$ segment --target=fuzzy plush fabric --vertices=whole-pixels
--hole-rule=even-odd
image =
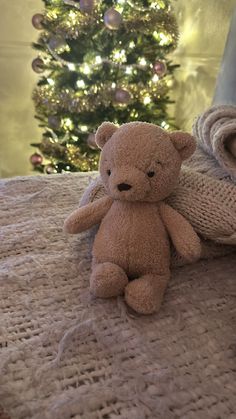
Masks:
[[[92,252],[93,256],[93,267],[90,282],[90,290],[95,296],[107,298],[124,294],[127,304],[139,313],[146,314],[152,313],[160,308],[164,293],[170,277],[170,245],[168,234],[176,250],[186,259],[191,262],[199,259],[201,251],[200,239],[188,221],[179,213],[162,201],[167,198],[176,186],[181,168],[182,161],[189,157],[195,149],[195,141],[189,134],[180,132],[168,133],[156,125],[142,122],[134,122],[125,124],[118,128],[113,123],[105,122],[98,129],[96,136],[96,142],[102,149],[99,166],[102,182],[108,195],[73,212],[65,222],[65,231],[72,233],[82,232],[101,222],[95,238]]]
[[[0,261],[0,339],[9,343],[0,349],[0,403],[7,419],[73,419],[198,419],[235,418],[236,412],[235,330],[236,262],[235,255],[174,269],[160,313],[148,317],[136,315],[128,309],[121,298],[108,300],[91,298],[88,288],[91,264],[89,234],[83,233],[75,237],[63,234],[62,229],[64,217],[77,207],[80,198],[89,183],[89,176],[81,174],[66,174],[0,180]]]
[[[217,105],[208,109],[197,118],[193,125],[193,134],[197,142],[197,149],[194,154],[187,163],[190,168],[199,172],[207,174],[216,178],[228,180],[236,183],[236,106],[230,105]]]
[[[186,217],[203,239],[202,258],[222,255],[234,249],[236,242],[236,186],[229,182],[221,181],[194,171],[184,167],[181,171],[178,184],[173,192],[168,199],[168,203]],[[94,179],[92,179],[88,187],[84,192],[80,201],[80,207],[88,203],[101,198],[107,195],[99,175]],[[180,263],[184,265],[187,261],[174,255],[173,264]],[[91,238],[94,239],[94,230],[91,230]]]

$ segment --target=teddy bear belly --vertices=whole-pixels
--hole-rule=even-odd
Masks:
[[[94,259],[97,263],[108,262],[114,263],[122,267],[126,271],[127,275],[131,277],[149,272],[154,272],[163,273],[168,271],[170,261],[169,240],[156,206],[148,204],[133,205],[132,212],[129,207],[121,205],[118,206],[113,204],[110,210],[103,220],[96,236],[93,248],[93,255]]]

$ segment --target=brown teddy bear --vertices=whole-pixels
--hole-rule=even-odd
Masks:
[[[159,309],[170,277],[170,250],[169,235],[177,251],[187,260],[194,261],[200,257],[201,249],[200,240],[190,224],[183,216],[164,202],[176,186],[181,167],[182,161],[188,158],[195,150],[195,141],[191,135],[183,132],[167,132],[153,124],[141,122],[131,122],[118,127],[109,122],[104,122],[98,129],[96,135],[96,142],[102,150],[100,160],[100,173],[105,188],[108,195],[74,211],[65,221],[64,231],[74,234],[87,230],[96,224],[101,223],[95,238],[93,249],[92,272],[90,282],[90,290],[95,296],[105,298],[114,297],[124,294],[127,304],[139,313],[150,314]]]

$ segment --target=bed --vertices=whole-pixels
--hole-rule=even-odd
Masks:
[[[235,367],[236,347],[235,327],[236,313],[236,259],[234,254],[174,269],[161,311],[154,316],[139,316],[126,307],[122,299],[101,300],[92,298],[88,290],[90,267],[90,237],[87,232],[77,236],[68,236],[62,232],[63,219],[78,205],[81,195],[89,183],[91,177],[83,173],[45,176],[19,177],[0,181],[0,239],[1,243],[0,290],[0,419],[67,419],[71,418],[92,419],[134,418],[231,419],[236,418],[236,371]]]

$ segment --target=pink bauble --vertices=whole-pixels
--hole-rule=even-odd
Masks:
[[[48,118],[48,123],[49,127],[56,130],[60,128],[61,122],[60,118],[56,115],[50,115]]]
[[[34,166],[36,166],[42,164],[43,158],[40,154],[36,153],[35,153],[31,155],[30,160],[31,164]]]
[[[44,72],[44,63],[42,59],[40,58],[35,58],[32,62],[32,68],[36,73],[40,73]]]
[[[80,0],[80,10],[84,13],[91,13],[94,7],[94,0]]]
[[[50,164],[46,165],[44,168],[44,172],[47,174],[56,174],[57,172],[56,168],[52,165]]]
[[[163,61],[158,60],[158,61],[155,62],[153,66],[154,71],[157,75],[162,76],[166,73],[167,69],[166,63]]]
[[[43,29],[43,25],[42,23],[44,19],[44,18],[43,14],[38,13],[34,15],[33,14],[32,21],[32,25],[33,25],[35,29],[39,30]]]
[[[127,90],[121,88],[117,88],[119,89],[116,89],[115,94],[115,100],[120,103],[125,104],[129,102],[131,97],[130,94]]]
[[[116,10],[112,7],[105,12],[104,17],[104,22],[106,27],[112,30],[117,30],[120,26],[122,22],[122,15]]]

